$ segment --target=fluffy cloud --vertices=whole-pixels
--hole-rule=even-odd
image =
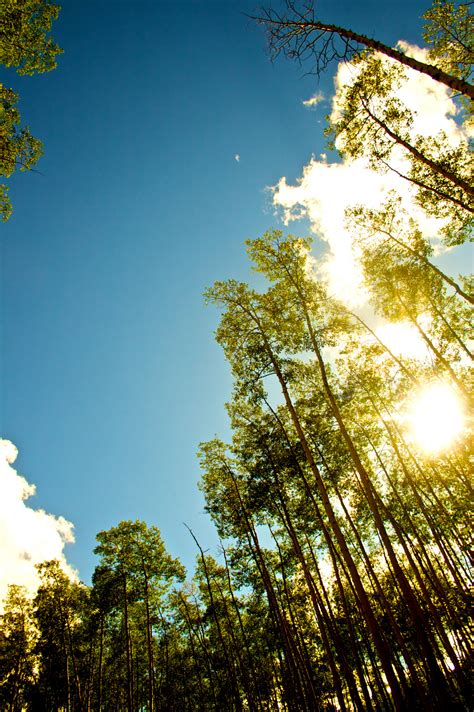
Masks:
[[[37,588],[38,580],[35,564],[46,560],[57,559],[61,562],[63,568],[72,578],[76,578],[76,574],[66,562],[63,551],[65,544],[74,542],[73,525],[62,517],[57,517],[39,509],[33,509],[26,504],[26,500],[35,493],[35,486],[28,483],[12,466],[18,454],[17,448],[9,441],[0,439],[0,603],[3,599],[9,584],[23,585],[32,594]]]
[[[313,157],[303,170],[303,174],[295,185],[289,185],[284,176],[274,188],[273,203],[283,209],[283,217],[285,224],[303,217],[309,218],[314,232],[329,244],[330,252],[321,268],[328,280],[331,292],[352,304],[365,301],[365,295],[362,284],[362,275],[355,256],[351,237],[345,226],[345,211],[348,206],[362,203],[374,208],[380,203],[382,192],[380,176],[366,167],[365,161],[359,160],[346,164],[328,163],[325,158],[318,160]]]
[[[397,194],[407,215],[416,220],[425,238],[435,238],[443,223],[425,214],[413,201],[411,185],[391,171],[378,173],[371,169],[364,157],[353,160],[347,159],[338,163],[330,163],[324,154],[318,159],[313,156],[294,185],[290,185],[284,176],[271,188],[274,205],[281,211],[285,224],[303,218],[309,219],[314,232],[328,244],[329,250],[319,270],[328,283],[330,291],[348,304],[357,305],[366,301],[366,294],[351,235],[347,229],[345,214],[347,209],[359,205],[375,209],[383,204],[393,192]],[[454,147],[466,138],[466,131],[455,122],[457,108],[445,86],[414,70],[408,70],[396,96],[413,112],[413,135],[432,136],[443,130],[448,145]],[[340,107],[339,98],[341,89],[356,78],[359,68],[342,62],[339,66],[335,82],[336,94],[333,100],[332,117],[336,117]],[[389,163],[403,174],[410,169],[402,149],[394,149]],[[427,61],[426,51],[403,42],[398,44],[402,50],[423,61]],[[337,139],[336,144],[341,148],[341,140]]]

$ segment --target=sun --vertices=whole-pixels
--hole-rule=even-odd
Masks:
[[[411,435],[414,440],[423,451],[428,454],[435,454],[447,448],[463,430],[464,424],[464,415],[461,403],[453,390],[447,384],[439,383],[428,386],[413,399],[411,409],[408,417]]]

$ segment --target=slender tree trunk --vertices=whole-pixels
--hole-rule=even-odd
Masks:
[[[230,570],[225,549],[221,541],[221,547],[224,558],[229,593],[230,593],[234,608],[238,621],[243,643],[247,657],[252,682],[256,695],[258,688],[258,683],[252,655],[248,637],[246,633],[239,607],[239,603],[236,599],[232,583]]]
[[[97,698],[98,712],[102,712],[102,677],[103,653],[104,631],[104,616],[101,612],[100,617],[99,647],[98,677]]]
[[[432,650],[431,644],[426,634],[424,617],[417,600],[405,575],[400,565],[385,527],[374,495],[373,488],[370,478],[360,458],[345,424],[327,377],[325,364],[322,357],[305,303],[300,291],[298,290],[301,299],[310,338],[319,366],[324,388],[341,433],[345,441],[356,470],[359,474],[366,498],[373,515],[376,526],[410,612],[420,645],[430,669],[434,687],[440,695],[440,700],[444,699],[442,676]]]
[[[207,647],[205,631],[203,630],[198,607],[197,602],[195,602],[196,608],[198,612],[198,627],[201,633],[201,637],[197,632],[196,636],[203,650],[207,666],[211,691],[216,707],[218,703],[215,685],[215,673],[213,669],[211,656]],[[188,622],[188,626],[191,631],[192,628],[191,617],[188,608],[188,604],[184,596],[180,594],[181,601],[183,602],[186,619]]]
[[[186,525],[199,550],[205,576],[207,589],[209,596],[212,615],[214,619],[219,640],[226,662],[226,664],[232,685],[234,701],[237,710],[242,710],[242,703],[239,691],[238,682],[235,674],[234,661],[229,653],[228,646],[224,638],[215,602],[207,564],[204,552],[196,537],[190,528]]]
[[[264,333],[262,333],[269,357],[271,360],[278,379],[289,411],[309,465],[317,482],[318,488],[325,511],[334,533],[356,589],[359,602],[371,633],[391,689],[397,710],[403,710],[404,707],[400,687],[392,667],[391,656],[381,636],[377,622],[356,566],[336,518],[322,479],[289,394],[283,375]]]
[[[300,466],[295,452],[285,427],[278,415],[273,409],[269,403],[265,400],[267,406],[281,429],[293,458],[294,464],[301,478],[307,495],[312,503],[318,524],[321,528],[331,559],[340,597],[345,613],[347,621],[351,622],[351,617],[345,591],[340,576],[339,567],[341,567],[353,592],[357,601],[357,593],[350,575],[345,566],[344,562],[336,548],[332,539],[313,493],[312,489],[303,471]],[[355,633],[351,636],[353,652],[356,661],[360,661],[359,651],[355,642]],[[371,709],[370,698],[366,688],[364,692],[367,709]],[[314,564],[319,573],[316,558],[312,550],[311,546],[308,541]],[[359,666],[358,670],[361,678],[365,680]],[[340,645],[341,651],[344,646]],[[352,633],[352,623],[350,629]],[[317,481],[315,486],[318,488]]]
[[[263,554],[255,528],[249,517],[234,475],[231,470],[227,468],[235,489],[246,525],[246,532],[250,546],[255,550],[254,559],[260,574],[265,590],[270,610],[274,619],[281,638],[290,676],[290,680],[283,679],[284,690],[289,700],[304,701],[304,689],[301,678],[301,671],[298,664],[298,654],[293,636],[288,627],[287,622],[279,604]]]
[[[278,477],[277,467],[267,446],[266,451],[272,467],[276,484],[278,498],[282,508],[282,520],[290,538],[295,553],[301,565],[319,627],[321,633],[333,679],[334,686],[341,710],[346,710],[341,679],[337,668],[328,636],[326,611],[315,582],[308,565],[290,516],[281,484]],[[336,647],[341,653],[348,683],[352,693],[352,698],[359,710],[363,708],[351,671],[345,660],[342,644],[338,637],[337,630],[333,629],[332,634],[335,638]]]
[[[306,690],[305,701],[309,706],[310,710],[314,704],[319,710],[320,702],[320,696],[318,695],[314,686],[311,662],[306,643],[301,632],[301,628],[296,617],[287,579],[280,543],[271,528],[269,527],[271,535],[276,545],[280,561],[280,568],[282,576],[283,595],[280,594],[281,599],[284,595],[286,602],[286,607],[291,623],[291,630],[296,643],[300,664],[304,672],[303,681]],[[285,611],[285,605],[282,604],[283,611]]]
[[[184,618],[188,632],[188,637],[190,645],[192,658],[194,663],[195,668],[198,681],[199,693],[201,708],[204,711],[206,703],[206,697],[204,693],[204,688],[202,676],[201,667],[193,639],[194,634],[193,632],[191,623],[188,618],[187,612],[185,608]],[[212,682],[210,680],[212,692]],[[215,694],[214,696],[214,702],[215,700]]]
[[[125,634],[126,652],[127,674],[127,687],[126,691],[127,695],[127,712],[133,712],[132,668],[130,639],[130,635],[128,617],[128,607],[127,580],[126,573],[122,572],[123,599],[124,611],[124,620]]]
[[[149,712],[154,712],[154,676],[153,653],[152,626],[150,617],[149,596],[149,585],[145,562],[142,558],[142,570],[144,578],[144,592],[146,615],[147,647],[148,675],[148,696]]]

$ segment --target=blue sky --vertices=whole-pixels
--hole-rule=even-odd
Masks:
[[[203,304],[202,291],[217,279],[250,277],[243,241],[280,224],[266,190],[283,176],[293,183],[309,158],[325,149],[322,131],[330,103],[324,102],[311,112],[301,104],[318,89],[329,99],[335,67],[318,82],[289,61],[269,62],[263,32],[244,16],[255,9],[254,2],[65,1],[53,34],[65,51],[53,73],[24,78],[2,69],[2,81],[20,92],[22,119],[44,143],[45,153],[37,167],[41,173],[20,174],[10,182],[15,214],[1,229],[2,291],[2,434],[20,448],[16,468],[38,487],[29,505],[66,517],[75,524],[76,543],[68,547],[66,556],[87,582],[96,563],[92,554],[97,531],[113,526],[123,519],[141,519],[160,528],[169,551],[192,567],[196,549],[182,522],[194,529],[203,546],[215,547],[215,538],[196,485],[200,474],[195,452],[200,441],[228,434],[224,404],[230,393],[230,377],[222,355],[212,336],[219,316]],[[319,2],[321,18],[377,37],[393,45],[399,38],[420,42],[421,14],[428,4],[414,0],[378,2]],[[306,224],[291,231],[306,231]]]

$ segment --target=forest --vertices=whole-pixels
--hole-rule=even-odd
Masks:
[[[247,242],[247,253],[261,289],[232,279],[214,282],[204,297],[221,315],[216,337],[232,373],[233,387],[227,407],[233,435],[228,443],[217,438],[200,444],[201,490],[221,544],[217,558],[195,537],[197,561],[192,577],[166,550],[159,529],[142,521],[125,521],[97,534],[97,564],[90,586],[70,578],[55,560],[39,565],[41,583],[33,599],[18,585],[11,585],[0,618],[0,709],[87,712],[285,711],[468,710],[472,701],[472,533],[468,522],[472,493],[468,420],[470,398],[472,279],[443,271],[436,260],[440,250],[461,250],[470,239],[474,207],[469,137],[472,133],[472,21],[469,4],[436,0],[426,13],[423,58],[318,20],[314,8],[288,4],[284,15],[268,9],[257,19],[267,32],[270,52],[309,63],[311,71],[322,73],[331,62],[346,61],[352,68],[351,81],[339,86],[326,131],[329,143],[345,161],[364,160],[376,173],[395,174],[400,185],[379,208],[358,206],[346,212],[346,222],[358,254],[371,311],[350,307],[330,291],[313,253],[311,239],[275,229]],[[58,8],[40,0],[0,0],[0,61],[25,73],[51,70],[59,49],[48,36]],[[456,107],[457,136],[417,134],[415,116],[397,92],[407,72],[419,72],[435,85],[442,84]],[[1,85],[1,173],[8,178],[17,168],[30,169],[41,153],[40,142],[20,127],[15,92]],[[422,359],[388,343],[372,325],[371,314],[388,324],[408,326],[423,348]],[[442,395],[442,408],[465,420],[452,435],[436,429],[436,413],[429,413],[431,395]],[[12,209],[3,185],[3,216],[7,219]],[[429,407],[416,417],[416,405],[424,398]],[[437,231],[430,238],[424,225]]]

